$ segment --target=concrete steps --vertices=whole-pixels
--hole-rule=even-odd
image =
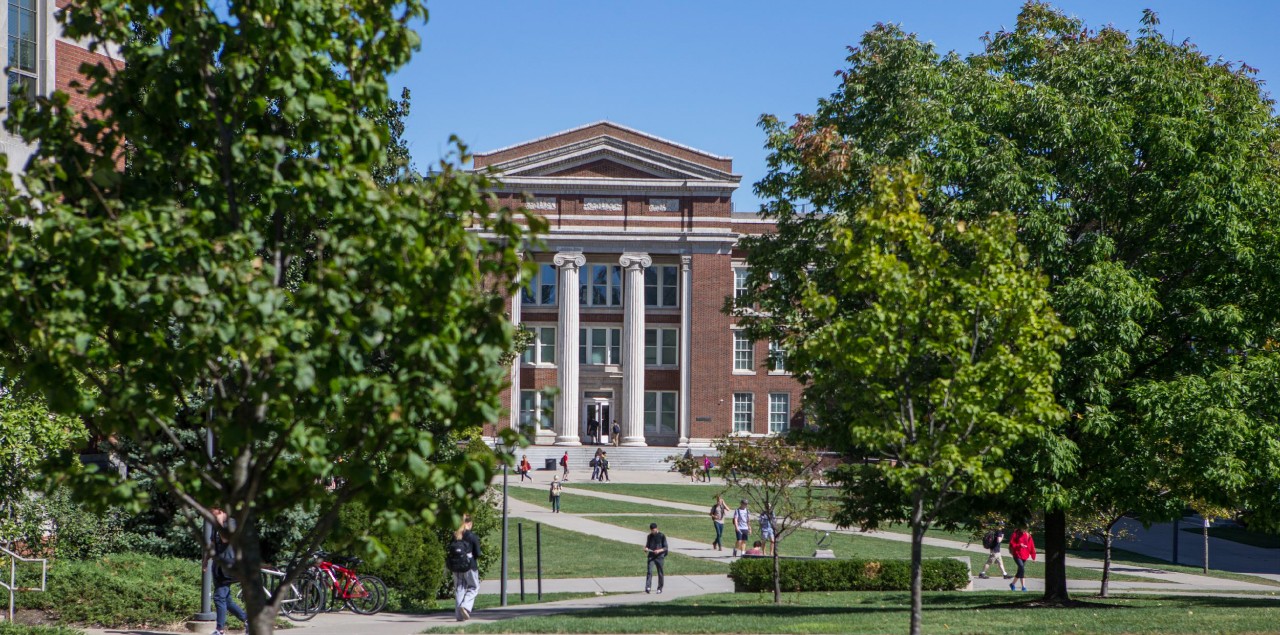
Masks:
[[[664,459],[671,456],[682,456],[686,448],[670,447],[618,447],[589,445],[587,446],[533,446],[517,451],[517,463],[521,455],[526,455],[535,472],[545,471],[546,460],[552,459],[555,471],[560,472],[559,461],[567,450],[569,457],[569,467],[572,475],[580,477],[590,474],[589,462],[599,447],[607,452],[611,472],[624,471],[669,471],[672,464]],[[700,458],[704,452],[714,459],[717,455],[714,448],[694,448],[694,456]]]

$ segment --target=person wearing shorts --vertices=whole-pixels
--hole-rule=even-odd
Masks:
[[[736,535],[736,543],[733,552],[733,556],[745,552],[750,533],[750,513],[748,509],[748,501],[742,498],[739,508],[735,510],[733,516]]]

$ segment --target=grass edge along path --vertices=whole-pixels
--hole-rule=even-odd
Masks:
[[[576,514],[646,514],[663,515],[692,513],[660,506],[621,501],[593,496],[575,496],[571,488],[565,488],[561,496],[561,513]],[[550,510],[549,485],[539,488],[528,486],[516,486],[508,488],[508,494],[511,498],[535,505],[545,510]]]
[[[908,621],[910,597],[906,592],[831,593],[785,594],[781,606],[772,605],[772,594],[715,594],[655,603],[615,606],[550,616],[518,618],[462,627],[439,627],[427,633],[667,633],[671,634],[736,633],[872,633],[903,632]],[[1149,595],[1091,599],[1072,608],[1038,607],[1033,600],[1010,601],[1008,593],[988,592],[964,593],[925,593],[924,620],[926,632],[941,632],[1044,635],[1055,633],[1271,633],[1280,616],[1280,602],[1273,599],[1189,597]]]
[[[542,527],[542,559],[544,579],[608,577],[644,577],[646,563],[641,543],[634,544],[559,528],[544,523]],[[697,558],[673,552],[667,559],[667,571],[678,571],[683,575],[711,574],[728,575],[728,566],[724,563]],[[533,579],[536,574],[535,534],[532,521],[524,521],[524,568],[526,579]],[[517,522],[510,522],[509,570],[514,576],[519,567],[516,536]]]

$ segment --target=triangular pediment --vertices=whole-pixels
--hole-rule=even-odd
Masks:
[[[599,122],[505,148],[475,155],[476,168],[494,172],[500,180],[527,182],[548,179],[571,182],[577,180],[630,182],[679,181],[736,185],[741,178],[731,172],[731,160],[704,152],[609,122]]]

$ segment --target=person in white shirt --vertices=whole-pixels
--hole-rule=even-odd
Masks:
[[[750,513],[747,508],[749,503],[746,499],[742,499],[739,508],[735,510],[733,515],[736,533],[736,543],[733,552],[733,556],[746,551],[746,547],[750,532]]]

